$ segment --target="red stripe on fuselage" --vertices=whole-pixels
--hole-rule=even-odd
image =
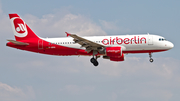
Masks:
[[[132,51],[123,51],[123,53],[152,53],[157,52],[168,51],[166,50],[134,50]]]
[[[92,52],[88,53],[83,49],[79,49],[71,48],[59,45],[53,44],[49,42],[42,40],[43,42],[43,48],[39,49],[39,47],[37,43],[38,43],[38,39],[37,41],[22,41],[27,43],[30,45],[24,46],[16,45],[10,42],[7,43],[7,46],[19,49],[33,52],[45,54],[52,55],[92,55]]]

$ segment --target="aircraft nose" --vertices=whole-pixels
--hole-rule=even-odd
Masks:
[[[172,42],[168,42],[167,45],[168,48],[171,49],[175,46],[174,45]]]

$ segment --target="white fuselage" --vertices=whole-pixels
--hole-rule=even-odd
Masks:
[[[134,51],[151,50],[168,50],[174,47],[174,46],[171,42],[167,41],[164,37],[156,35],[153,35],[147,34],[145,35],[129,35],[105,36],[98,36],[86,37],[82,37],[84,38],[97,43],[100,44],[107,46],[107,47],[120,46],[122,47],[123,52],[130,51]],[[80,49],[86,49],[80,46],[82,45],[80,45],[76,43],[74,43],[73,38],[65,37],[61,38],[47,38],[43,39],[51,43],[67,47],[71,48]]]

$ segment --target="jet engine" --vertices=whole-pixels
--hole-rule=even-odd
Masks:
[[[106,47],[106,52],[105,50],[106,56],[103,56],[104,59],[110,59],[112,61],[124,61],[124,54],[122,52],[122,48],[120,47]]]
[[[122,56],[122,51],[121,47],[106,47],[106,55],[110,57],[113,57]]]

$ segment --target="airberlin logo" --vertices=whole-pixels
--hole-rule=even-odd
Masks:
[[[16,28],[16,31],[19,33],[24,33],[25,31],[25,26],[22,24],[18,24],[19,27]]]
[[[141,39],[139,36],[135,36],[132,38],[118,38],[120,37],[112,38],[110,36],[110,39],[103,39],[102,42],[104,45],[110,45],[119,44],[117,45],[126,44],[139,44],[146,43],[146,38],[145,37],[141,37]]]
[[[120,52],[120,50],[109,50],[106,52],[116,53]]]
[[[13,23],[15,30],[14,28],[14,32],[15,36],[19,37],[23,37],[27,36],[28,32],[27,34],[27,29],[25,24],[22,19],[18,18],[12,18]]]

